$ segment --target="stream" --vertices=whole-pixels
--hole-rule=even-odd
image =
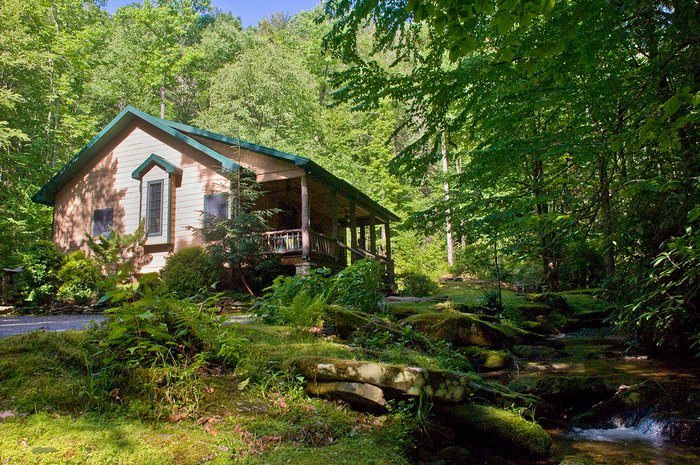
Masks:
[[[622,338],[607,328],[594,329],[583,329],[557,338],[563,343],[566,356],[550,363],[531,362],[526,365],[524,376],[563,375],[582,375],[601,376],[613,386],[619,386],[618,393],[633,385],[646,384],[663,394],[663,400],[649,406],[643,411],[628,412],[624,414],[611,411],[601,424],[584,427],[574,427],[565,419],[563,425],[549,430],[554,442],[552,450],[553,463],[560,464],[565,456],[575,456],[591,460],[603,465],[700,465],[700,450],[698,439],[700,432],[700,375],[697,370],[639,356],[627,356],[623,351]],[[607,415],[606,403],[599,403],[592,409]]]

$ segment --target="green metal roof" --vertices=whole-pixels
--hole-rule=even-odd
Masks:
[[[33,201],[50,206],[54,205],[56,193],[79,173],[86,165],[136,118],[141,119],[199,151],[221,164],[223,170],[236,170],[239,166],[235,162],[179,131],[165,124],[163,120],[154,117],[131,106],[127,106],[103,129],[69,161],[32,197]]]
[[[132,106],[128,106],[120,113],[58,172],[32,199],[36,202],[53,206],[56,193],[75,176],[117,135],[129,125],[135,118],[139,118],[187,144],[218,162],[224,170],[233,170],[239,167],[235,162],[191,137],[193,135],[220,142],[293,163],[305,171],[328,184],[357,204],[388,221],[399,221],[399,217],[347,182],[337,177],[308,158],[284,152],[238,139],[204,130],[191,126],[155,117],[141,111]],[[158,155],[152,155],[132,174],[132,178],[150,160]],[[163,163],[169,163],[160,157]]]
[[[310,159],[305,157],[280,151],[275,149],[259,145],[180,123],[164,120],[160,120],[165,124],[182,132],[216,141],[273,157],[282,160],[292,162],[314,176],[326,182],[349,199],[389,221],[396,221],[401,220],[398,216],[378,203],[343,179],[337,177]]]
[[[141,165],[132,172],[132,178],[137,180],[142,178],[145,173],[154,165],[160,166],[163,170],[170,174],[182,175],[182,170],[166,160],[159,156],[155,154],[151,154]]]

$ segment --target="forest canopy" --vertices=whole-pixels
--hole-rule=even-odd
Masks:
[[[398,271],[427,273],[435,278],[450,271],[554,290],[581,287],[601,288],[621,304],[617,320],[632,327],[643,326],[640,337],[659,341],[658,333],[685,332],[681,346],[700,334],[698,311],[698,246],[700,59],[700,13],[694,0],[478,1],[440,0],[326,0],[314,10],[290,17],[278,13],[245,30],[234,13],[224,13],[199,0],[148,0],[107,12],[100,1],[62,0],[3,0],[0,7],[0,265],[16,266],[18,249],[51,235],[51,210],[32,202],[30,196],[127,104],[163,117],[310,157],[403,217],[394,246]],[[499,254],[502,267],[495,273],[494,255]]]

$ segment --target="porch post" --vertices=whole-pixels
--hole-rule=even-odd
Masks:
[[[337,198],[337,194],[335,190],[331,194],[331,203],[332,223],[331,238],[334,240],[338,240],[338,217]]]
[[[359,241],[361,248],[367,250],[366,235],[366,229],[364,224],[363,224],[359,226],[359,230],[360,234]]]
[[[389,280],[393,288],[395,282],[395,278],[394,274],[395,272],[394,267],[394,263],[391,257],[391,234],[390,223],[387,221],[385,224],[385,238],[386,242],[385,247],[385,251],[386,257],[389,261],[387,268],[387,272]]]
[[[377,252],[376,243],[376,219],[374,215],[370,215],[370,246],[369,251],[374,254],[378,253]]]
[[[310,238],[309,233],[310,219],[310,215],[308,191],[308,180],[305,172],[301,177],[301,220],[302,242],[302,258],[307,260],[310,256]]]
[[[351,246],[355,250],[357,247],[357,226],[356,207],[354,203],[350,203],[350,224]],[[356,256],[354,252],[351,252],[351,263],[354,263],[356,260]]]

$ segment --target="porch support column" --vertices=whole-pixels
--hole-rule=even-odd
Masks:
[[[393,289],[395,281],[395,276],[394,263],[391,257],[391,234],[390,223],[387,221],[384,226],[385,226],[385,241],[386,239],[385,247],[385,251],[386,257],[389,261],[389,264],[387,266],[387,273],[389,281]]]
[[[334,241],[338,239],[338,211],[337,198],[337,194],[334,190],[331,194],[331,206],[332,222],[331,237]]]
[[[366,228],[364,224],[362,224],[359,228],[360,237],[359,238],[359,242],[361,246],[361,248],[366,250],[368,249],[366,239]]]
[[[376,243],[376,219],[374,215],[371,215],[370,218],[370,226],[369,224],[370,230],[370,244],[369,251],[374,254],[378,253],[377,252]]]
[[[307,260],[310,256],[310,238],[309,234],[310,218],[309,198],[308,191],[308,180],[305,172],[301,177],[301,220],[302,242],[302,258]]]
[[[351,203],[350,206],[350,224],[351,246],[353,249],[357,249],[357,225],[356,208],[355,204]],[[351,251],[351,263],[354,263],[356,260],[356,254]]]

